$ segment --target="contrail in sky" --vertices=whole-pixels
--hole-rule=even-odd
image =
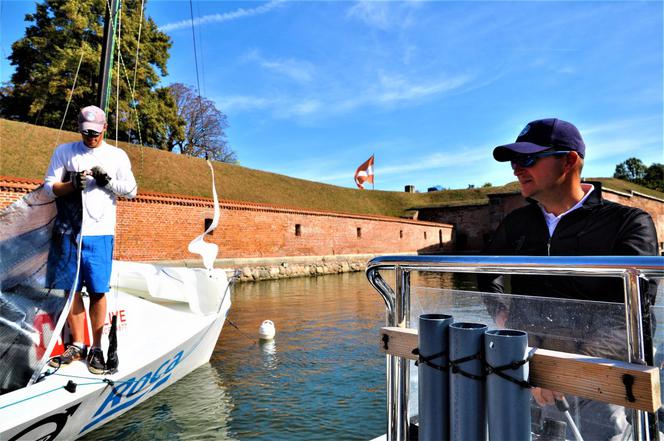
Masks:
[[[220,14],[213,14],[200,17],[194,19],[194,25],[202,25],[214,23],[220,23],[262,14],[268,12],[284,3],[284,0],[273,0],[258,7],[250,9],[240,8],[233,11]],[[191,24],[191,20],[183,20],[181,21],[166,24],[159,27],[160,30],[165,32],[187,28],[190,28]]]

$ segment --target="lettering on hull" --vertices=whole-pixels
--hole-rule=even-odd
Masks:
[[[143,397],[147,394],[155,390],[167,382],[170,378],[172,372],[181,361],[185,352],[180,351],[171,358],[166,359],[156,370],[147,372],[139,378],[133,377],[118,383],[111,388],[103,402],[96,411],[93,416],[91,421],[80,430],[79,434],[90,429],[117,413],[134,405]]]

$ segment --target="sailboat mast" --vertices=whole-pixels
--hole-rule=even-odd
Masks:
[[[98,107],[102,109],[106,112],[107,110],[109,97],[111,92],[111,74],[113,62],[113,56],[115,40],[115,30],[117,26],[118,12],[120,0],[110,0],[110,7],[106,8],[106,12],[104,24],[104,30],[101,55],[97,96]],[[109,1],[104,3],[109,6]]]

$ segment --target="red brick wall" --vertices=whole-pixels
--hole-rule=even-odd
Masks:
[[[629,194],[618,192],[608,189],[603,189],[603,197],[608,200],[616,202],[625,205],[639,208],[649,213],[653,219],[657,231],[660,253],[664,253],[664,201],[637,193]]]
[[[448,224],[452,225],[454,233],[453,247],[444,251],[466,252],[469,251],[478,251],[482,249],[485,241],[489,238],[493,230],[489,224],[489,205],[469,205],[465,206],[420,209],[418,215],[419,220]]]
[[[219,258],[265,257],[315,255],[415,252],[433,252],[441,249],[441,245],[449,248],[452,235],[452,226],[446,225],[378,216],[366,216],[301,210],[284,207],[228,201],[221,201],[220,225],[207,240],[219,244]],[[187,245],[196,236],[203,232],[205,219],[213,217],[213,205],[210,199],[150,193],[140,195],[132,201],[120,200],[118,204],[118,216],[115,258],[125,260],[175,260],[197,258],[187,251]],[[0,177],[0,209],[38,186],[40,182]],[[296,224],[300,224],[300,237],[295,234]]]

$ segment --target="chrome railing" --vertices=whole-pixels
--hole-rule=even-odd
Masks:
[[[383,296],[387,311],[386,326],[410,327],[410,272],[473,273],[536,275],[563,275],[603,277],[623,278],[625,290],[625,319],[627,335],[627,345],[630,362],[642,363],[645,358],[644,336],[639,278],[664,278],[664,258],[656,256],[595,256],[589,257],[563,256],[547,257],[525,256],[383,256],[372,259],[368,264],[366,273],[370,283]],[[387,441],[404,441],[408,439],[409,425],[408,413],[410,366],[409,360],[389,354],[386,359],[387,393]],[[636,417],[632,422],[634,439],[650,440],[648,414],[637,410]],[[378,272],[381,270],[394,270],[396,279],[394,291]]]

